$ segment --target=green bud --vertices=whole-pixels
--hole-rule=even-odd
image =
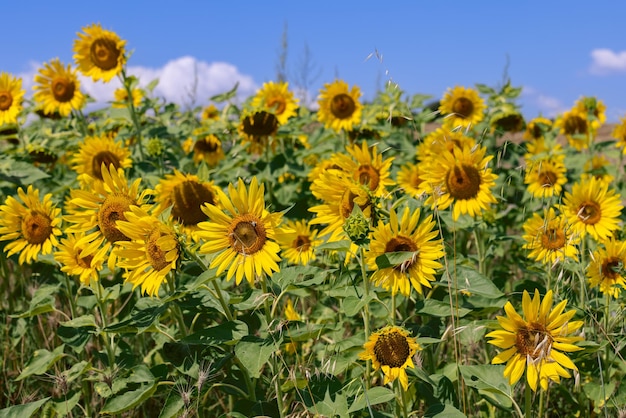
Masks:
[[[344,222],[343,228],[351,240],[351,241],[360,246],[367,244],[369,241],[370,221],[363,213],[359,206],[355,204],[351,214]]]

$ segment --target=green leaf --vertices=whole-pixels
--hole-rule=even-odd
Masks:
[[[0,418],[27,418],[32,417],[34,413],[38,411],[51,397],[47,397],[40,400],[21,405],[12,406],[4,409],[0,410]]]
[[[64,398],[53,400],[52,406],[57,413],[61,416],[68,416],[72,410],[78,403],[81,397],[81,391],[77,390],[72,393],[68,393]]]
[[[36,316],[41,314],[55,311],[55,295],[58,291],[61,285],[44,285],[36,290],[30,302],[28,311],[18,315],[12,315],[11,318],[23,318]]]
[[[218,345],[225,343],[227,344],[239,340],[248,335],[248,327],[244,322],[236,320],[228,322],[222,324],[207,328],[183,338],[180,342],[193,344]]]
[[[425,413],[424,418],[464,418],[467,416],[453,406],[449,404],[437,404],[429,407]]]
[[[132,120],[130,112],[128,108],[124,107],[125,108],[111,108],[110,111],[110,118],[116,120],[122,120],[128,122],[129,124],[132,123]]]
[[[280,286],[281,290],[284,290],[290,287],[305,287],[314,286],[322,283],[325,279],[325,271],[317,267],[311,266],[294,266],[285,268],[280,271],[273,274],[272,279],[273,282]]]
[[[414,259],[418,254],[419,252],[403,251],[401,252],[393,252],[381,254],[380,256],[376,257],[376,264],[379,269],[389,268],[393,268],[401,265]]]
[[[354,401],[347,412],[351,413],[362,410],[370,405],[375,405],[387,402],[393,399],[395,395],[393,391],[385,387],[377,386],[370,389],[366,392],[362,393],[355,397]]]
[[[137,389],[128,391],[118,396],[111,397],[106,403],[100,413],[110,415],[119,414],[134,408],[142,403],[153,395],[157,388],[157,382],[153,381],[152,383],[142,385]]]
[[[351,241],[347,240],[340,240],[342,241],[337,241],[324,243],[318,246],[318,250],[337,251],[347,251],[349,250],[351,245]]]
[[[77,353],[82,351],[89,340],[94,333],[97,327],[94,316],[90,314],[88,314],[60,324],[57,333],[60,339],[66,344],[72,347]]]
[[[44,373],[48,370],[59,360],[65,356],[64,351],[65,346],[64,343],[51,352],[45,349],[42,349],[35,351],[31,360],[16,379],[17,382],[32,375],[39,375]]]
[[[337,393],[332,396],[328,390],[325,394],[324,399],[316,403],[314,407],[311,410],[324,416],[333,417],[338,416],[342,418],[345,417],[349,417],[348,403],[346,397],[343,393]]]
[[[262,368],[268,361],[272,354],[278,350],[280,341],[274,341],[271,337],[264,339],[254,336],[246,336],[239,341],[235,347],[235,353],[237,357],[248,371],[251,377],[256,378],[260,377]]]
[[[500,365],[488,365],[468,366],[460,365],[459,368],[467,386],[477,389],[480,395],[494,405],[507,409],[512,408],[512,388],[508,381],[504,376],[504,366]]]
[[[606,402],[610,399],[616,387],[615,381],[608,381],[601,385],[599,383],[592,381],[583,384],[583,391],[588,398],[593,401],[594,405],[598,410],[605,406]]]
[[[343,308],[344,312],[346,316],[351,317],[361,312],[366,303],[369,303],[373,297],[366,298],[364,297],[360,298],[356,296],[350,295],[344,299]]]
[[[26,186],[32,184],[38,180],[50,177],[49,175],[43,171],[26,162],[14,160],[14,159],[5,157],[0,160],[0,180],[4,180],[17,185]]]
[[[425,299],[425,300],[417,302],[415,307],[416,313],[438,317],[447,317],[453,315],[460,317],[465,316],[472,311],[469,309],[458,307],[451,307],[449,302],[440,301],[432,299]]]
[[[171,390],[169,395],[160,413],[158,418],[175,418],[180,416],[179,413],[184,406],[184,402],[177,389],[175,388]]]
[[[237,82],[231,90],[227,92],[210,97],[210,99],[209,100],[214,102],[219,103],[229,100],[235,97],[239,84],[239,82]]]
[[[457,265],[442,276],[441,282],[447,285],[448,281],[455,283],[464,300],[464,306],[472,308],[487,308],[500,309],[506,303],[506,297],[489,279],[480,273],[474,268],[463,265]]]
[[[153,326],[167,309],[167,304],[162,304],[161,301],[156,300],[152,302],[144,302],[144,304],[152,304],[142,310],[139,301],[128,319],[111,325],[105,329],[106,332],[115,333],[141,333],[147,330]]]

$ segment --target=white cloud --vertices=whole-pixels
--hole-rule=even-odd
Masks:
[[[595,49],[591,52],[592,62],[589,72],[593,74],[602,75],[611,73],[626,72],[626,51],[617,52],[604,48]]]
[[[240,102],[255,93],[258,87],[251,76],[240,73],[237,67],[231,64],[223,62],[215,62],[209,63],[190,56],[185,56],[167,62],[163,67],[155,68],[136,66],[129,66],[127,70],[128,74],[138,77],[140,86],[144,87],[155,79],[160,79],[153,92],[154,96],[163,98],[168,102],[173,102],[185,106],[206,104],[210,97],[231,90],[238,81],[237,98]],[[122,85],[116,77],[108,83],[94,82],[89,78],[80,75],[81,89],[90,95],[99,103],[104,103],[113,100],[113,92]],[[28,94],[32,94],[33,78],[40,66],[38,63],[31,63],[31,70],[26,73],[19,74],[23,80],[23,87],[27,90]]]
[[[522,97],[527,102],[529,108],[532,107],[533,114],[536,111],[546,117],[552,118],[566,111],[567,109],[559,99],[545,94],[531,87],[524,86]]]

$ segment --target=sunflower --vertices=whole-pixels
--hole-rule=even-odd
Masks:
[[[408,195],[417,199],[421,198],[423,194],[419,187],[422,182],[420,165],[414,163],[410,163],[402,166],[397,174],[397,182],[400,188]]]
[[[59,59],[54,59],[45,64],[34,77],[36,85],[32,88],[35,90],[34,97],[35,102],[40,105],[44,113],[49,114],[57,113],[62,116],[68,116],[72,110],[77,110],[83,107],[86,99],[80,90],[80,83],[76,74],[76,70],[71,68],[69,64],[66,66],[61,63]]]
[[[523,228],[525,232],[523,238],[526,242],[523,246],[523,248],[530,250],[528,257],[544,263],[554,263],[568,259],[578,261],[578,252],[577,245],[580,240],[579,235],[572,232],[564,216],[556,214],[553,208],[544,210],[543,217],[536,213],[524,223]]]
[[[572,192],[565,192],[561,210],[574,230],[583,236],[588,233],[596,240],[603,240],[610,237],[619,228],[620,214],[623,208],[620,195],[603,182],[593,177],[585,181],[579,182],[573,185]]]
[[[324,123],[326,128],[331,128],[338,132],[342,130],[349,131],[353,129],[353,126],[361,123],[362,106],[359,100],[361,92],[358,86],[353,86],[351,90],[347,83],[341,80],[336,80],[332,83],[325,83],[324,88],[320,92],[320,96],[318,100],[319,110],[317,116],[318,121]]]
[[[193,160],[197,165],[200,161],[204,161],[211,167],[216,166],[225,156],[220,139],[215,134],[205,134],[203,130],[199,129],[193,131],[193,136],[187,139],[183,145],[183,149],[187,153],[193,152]]]
[[[524,118],[521,113],[515,110],[506,110],[508,111],[499,112],[491,117],[490,126],[491,124],[491,131],[492,133],[496,132],[500,134],[507,132],[515,133],[524,130],[525,124]]]
[[[416,341],[405,329],[395,326],[387,326],[372,334],[367,342],[363,346],[365,350],[358,356],[362,360],[371,360],[375,370],[382,369],[384,376],[384,384],[397,380],[398,378],[405,392],[408,388],[408,377],[405,369],[408,367],[415,368],[412,358],[421,347]]]
[[[217,267],[217,275],[227,270],[227,281],[235,276],[236,285],[240,284],[244,276],[250,284],[254,284],[255,278],[264,272],[271,276],[274,271],[279,271],[279,245],[275,242],[276,236],[281,233],[278,226],[281,220],[282,214],[268,212],[265,207],[264,194],[264,186],[258,184],[257,177],[253,177],[248,189],[241,178],[236,187],[230,183],[228,187],[230,197],[217,188],[218,200],[225,210],[211,204],[205,204],[202,208],[210,220],[197,224],[200,229],[197,233],[198,238],[206,240],[198,252],[205,254],[217,254],[211,262],[210,267]]]
[[[288,83],[284,82],[275,83],[271,81],[264,84],[252,99],[252,107],[259,109],[267,109],[275,115],[280,125],[285,124],[290,117],[295,116],[298,108],[298,103],[299,99],[295,98],[293,93],[288,90]]]
[[[116,168],[129,169],[132,165],[132,161],[130,158],[130,150],[114,140],[112,134],[104,134],[97,136],[87,136],[79,146],[79,150],[73,155],[70,161],[73,170],[79,175],[79,179],[84,183],[86,174],[87,175],[100,181],[104,180],[101,168],[103,164],[108,168],[111,164]]]
[[[99,272],[103,269],[103,264],[106,259],[106,248],[91,244],[84,243],[84,234],[68,234],[67,238],[62,238],[57,250],[54,255],[55,260],[61,264],[61,271],[73,276],[77,276],[83,285],[89,286],[91,281],[99,281]]]
[[[287,321],[300,321],[301,317],[299,313],[294,308],[292,300],[288,298],[287,301],[284,312],[284,316]],[[298,343],[293,341],[285,344],[285,349],[287,353],[294,354],[297,352]]]
[[[359,146],[358,144],[350,145],[346,147],[347,154],[343,153],[334,154],[331,158],[331,162],[332,166],[346,173],[350,173],[353,177],[354,181],[365,186],[375,196],[381,196],[387,193],[386,188],[394,184],[394,182],[390,177],[390,168],[394,157],[383,160],[382,154],[378,154],[376,145],[369,148],[365,141]]]
[[[66,231],[72,233],[85,233],[84,238],[80,240],[81,245],[87,242],[93,245],[104,246],[106,253],[116,241],[127,241],[131,239],[123,233],[116,224],[117,220],[126,221],[125,213],[129,211],[132,205],[140,206],[142,210],[148,210],[150,206],[147,201],[152,192],[151,190],[140,191],[141,178],[137,179],[129,186],[122,168],[116,169],[114,165],[107,166],[103,163],[101,169],[103,181],[98,181],[87,175],[84,189],[71,189],[69,200],[65,206],[67,214],[64,218],[72,224]],[[116,257],[113,251],[109,255],[108,263],[110,270],[114,270]]]
[[[84,33],[77,33],[79,38],[74,41],[73,49],[74,53],[73,57],[80,72],[86,76],[90,76],[94,81],[102,80],[104,82],[108,82],[115,76],[121,73],[126,62],[125,49],[126,41],[121,39],[115,32],[102,29],[101,24],[94,24],[82,28]]]
[[[306,221],[302,220],[295,221],[289,220],[285,222],[285,229],[292,231],[281,235],[277,240],[282,251],[283,257],[287,259],[290,263],[302,265],[306,265],[316,258],[315,252],[317,247],[323,242],[317,238],[317,231],[312,228]]]
[[[429,170],[422,175],[423,181],[419,188],[429,195],[425,203],[442,210],[453,204],[453,219],[456,220],[462,214],[468,214],[473,217],[480,215],[482,211],[488,209],[489,204],[497,202],[490,189],[495,186],[496,175],[486,166],[493,156],[485,156],[486,148],[482,146],[477,146],[473,148],[464,147],[460,149],[456,148],[451,152],[446,152],[434,158],[429,165]]]
[[[542,140],[547,132],[549,132],[552,128],[553,123],[551,120],[544,117],[537,117],[529,121],[523,134],[523,139],[530,141]]]
[[[612,164],[607,158],[602,155],[593,155],[592,158],[586,161],[583,168],[584,171],[581,176],[582,181],[588,180],[590,177],[594,177],[603,182],[609,184],[615,179],[612,175],[608,173],[608,169]]]
[[[220,116],[220,111],[214,104],[210,104],[202,109],[201,116],[201,120],[204,121],[215,121],[219,120]]]
[[[587,268],[586,274],[591,288],[598,287],[600,291],[613,297],[618,298],[622,288],[626,288],[626,273],[624,269],[626,265],[626,242],[622,241],[617,241],[610,239],[603,242],[604,248],[600,248],[593,252],[590,263]]]
[[[7,124],[15,124],[17,121],[17,117],[22,108],[22,103],[25,92],[22,88],[22,79],[14,77],[8,73],[0,72],[0,126]]]
[[[617,139],[615,146],[622,149],[622,153],[626,155],[626,116],[621,118],[620,119],[620,123],[616,124],[611,134],[613,138]]]
[[[168,273],[176,268],[180,255],[180,247],[175,233],[173,229],[140,207],[131,205],[129,210],[124,213],[125,220],[117,220],[116,224],[120,232],[130,239],[117,241],[114,251],[117,257],[117,265],[127,270],[124,276],[126,282],[132,283],[134,289],[140,285],[142,293],[152,297],[158,295],[159,290]]]
[[[479,95],[477,91],[471,88],[457,86],[452,89],[448,89],[440,103],[439,110],[441,114],[445,117],[444,121],[444,125],[451,128],[461,127],[466,128],[477,124],[484,119],[484,115],[483,111],[486,106],[483,100]]]
[[[587,119],[590,123],[593,129],[598,129],[601,125],[605,123],[606,119],[606,107],[604,103],[594,97],[582,97],[575,103],[574,108],[578,111],[587,115]]]
[[[126,108],[128,105],[128,93],[125,87],[121,87],[114,91],[114,101],[112,105],[113,108]],[[143,91],[138,88],[132,88],[131,91],[132,103],[135,108],[139,107],[144,96]]]
[[[440,127],[426,135],[423,141],[418,147],[417,157],[420,162],[430,161],[433,155],[437,156],[444,152],[452,152],[456,148],[461,149],[465,147],[473,148],[476,144],[476,140],[473,138],[466,135],[461,131],[450,131],[449,129]]]
[[[564,112],[556,121],[555,127],[559,128],[561,134],[565,135],[570,145],[579,151],[589,148],[591,138],[595,133],[591,125],[589,125],[586,114],[576,109]]]
[[[269,144],[270,140],[276,133],[279,126],[277,117],[273,113],[262,110],[251,112],[243,112],[238,129],[240,135],[245,142],[248,143],[248,152],[255,154],[262,154]]]
[[[8,257],[20,252],[18,260],[19,264],[29,263],[36,260],[40,253],[44,255],[51,253],[54,247],[58,246],[57,236],[62,234],[60,227],[61,219],[60,215],[61,209],[55,207],[51,200],[52,194],[47,194],[40,201],[39,190],[30,185],[25,193],[21,186],[17,191],[19,200],[9,195],[4,204],[0,206],[0,241],[12,241],[5,246],[4,250]]]
[[[562,187],[567,181],[565,165],[557,160],[549,159],[544,159],[530,163],[525,175],[524,183],[528,185],[528,192],[533,196],[537,198],[545,198],[560,195]]]
[[[548,390],[548,379],[560,383],[560,377],[568,378],[572,376],[565,369],[577,370],[577,366],[562,352],[573,352],[583,349],[572,344],[583,339],[579,336],[567,336],[582,327],[583,321],[571,321],[577,311],[573,310],[562,313],[568,301],[564,300],[552,309],[553,301],[553,294],[551,289],[546,294],[542,301],[537,289],[533,298],[524,289],[522,301],[523,317],[517,313],[510,302],[506,303],[504,307],[507,317],[497,316],[498,321],[502,329],[491,332],[485,336],[493,339],[487,342],[505,350],[492,359],[492,364],[498,364],[507,363],[503,375],[508,378],[511,385],[515,384],[521,377],[525,369],[527,381],[532,390],[536,391],[539,383],[543,390]]]
[[[439,234],[431,214],[420,222],[420,209],[414,210],[405,207],[400,222],[396,213],[392,208],[388,224],[380,221],[377,227],[373,230],[369,249],[366,253],[366,260],[369,268],[376,271],[369,279],[375,284],[381,286],[387,290],[391,290],[394,295],[399,291],[407,297],[410,293],[411,284],[419,294],[423,294],[422,286],[430,288],[437,269],[442,268],[442,264],[437,261],[445,255],[442,240],[437,238]],[[414,254],[409,258],[400,264],[391,267],[379,268],[377,264],[377,258],[385,253],[409,252]]]
[[[198,229],[197,224],[208,219],[208,218],[201,208],[205,203],[217,205],[217,191],[213,181],[203,181],[196,175],[184,174],[175,169],[174,174],[169,174],[159,181],[155,188],[155,199],[158,206],[155,210],[160,213],[171,207],[170,217],[176,222],[182,225],[191,236],[195,238],[195,233]]]

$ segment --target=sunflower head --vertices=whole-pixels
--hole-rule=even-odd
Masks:
[[[259,109],[266,109],[275,115],[280,125],[285,124],[289,118],[296,115],[296,111],[298,107],[298,99],[294,97],[293,93],[288,90],[288,83],[284,82],[275,83],[271,81],[263,84],[262,88],[256,94],[252,101],[252,107]]]
[[[448,89],[440,103],[439,111],[445,118],[444,125],[454,128],[459,126],[465,128],[475,125],[484,119],[484,115],[485,103],[476,90],[459,86],[457,86],[452,89]]]
[[[546,133],[552,129],[553,122],[549,119],[542,117],[537,117],[528,122],[522,138],[529,141],[534,140],[538,140],[543,139]]]
[[[130,150],[120,143],[114,140],[114,135],[108,134],[103,134],[98,136],[87,136],[79,146],[79,150],[71,159],[71,165],[78,175],[80,180],[84,183],[85,175],[92,177],[99,181],[103,180],[102,166],[108,167],[112,166],[116,169],[120,168],[125,169],[131,167]]]
[[[5,125],[13,124],[17,123],[17,117],[22,108],[22,103],[25,92],[22,88],[22,80],[4,72],[0,72],[0,126]]]
[[[260,154],[268,145],[269,138],[275,135],[279,126],[278,118],[272,113],[264,110],[248,113],[243,115],[238,129],[245,142],[249,143],[248,149],[251,153]]]
[[[35,76],[34,97],[36,103],[38,103],[45,114],[52,114],[57,113],[61,116],[68,116],[72,110],[77,110],[83,107],[86,99],[80,90],[80,83],[76,74],[76,70],[71,68],[69,64],[66,66],[61,63],[59,59],[54,59],[44,65]]]
[[[128,105],[128,92],[125,87],[121,87],[114,91],[114,101],[111,107],[118,108],[126,108]],[[138,88],[131,88],[131,95],[132,103],[135,108],[139,107],[144,96],[144,94],[142,90]]]
[[[96,81],[101,80],[105,82],[109,81],[115,76],[121,73],[126,62],[125,47],[126,41],[121,39],[115,32],[102,29],[101,24],[94,24],[82,28],[83,32],[77,34],[79,38],[74,41],[74,59],[80,72]]]
[[[404,390],[408,390],[408,377],[405,370],[408,367],[414,368],[414,364],[412,359],[416,352],[422,349],[414,338],[409,336],[408,331],[396,326],[388,326],[372,334],[364,345],[365,351],[360,354],[360,360],[371,360],[375,370],[381,369],[384,374],[384,385],[397,379],[399,380]]]
[[[609,295],[614,298],[618,298],[622,289],[626,288],[626,242],[610,239],[604,242],[602,246],[594,252],[586,272],[589,283],[591,288],[598,287],[601,292]]]
[[[353,129],[353,126],[361,123],[362,106],[359,100],[361,93],[360,89],[356,86],[349,88],[348,84],[341,80],[337,80],[332,83],[326,83],[320,92],[318,118],[320,122],[324,123],[326,128],[331,128],[338,132],[342,130],[349,131]]]

